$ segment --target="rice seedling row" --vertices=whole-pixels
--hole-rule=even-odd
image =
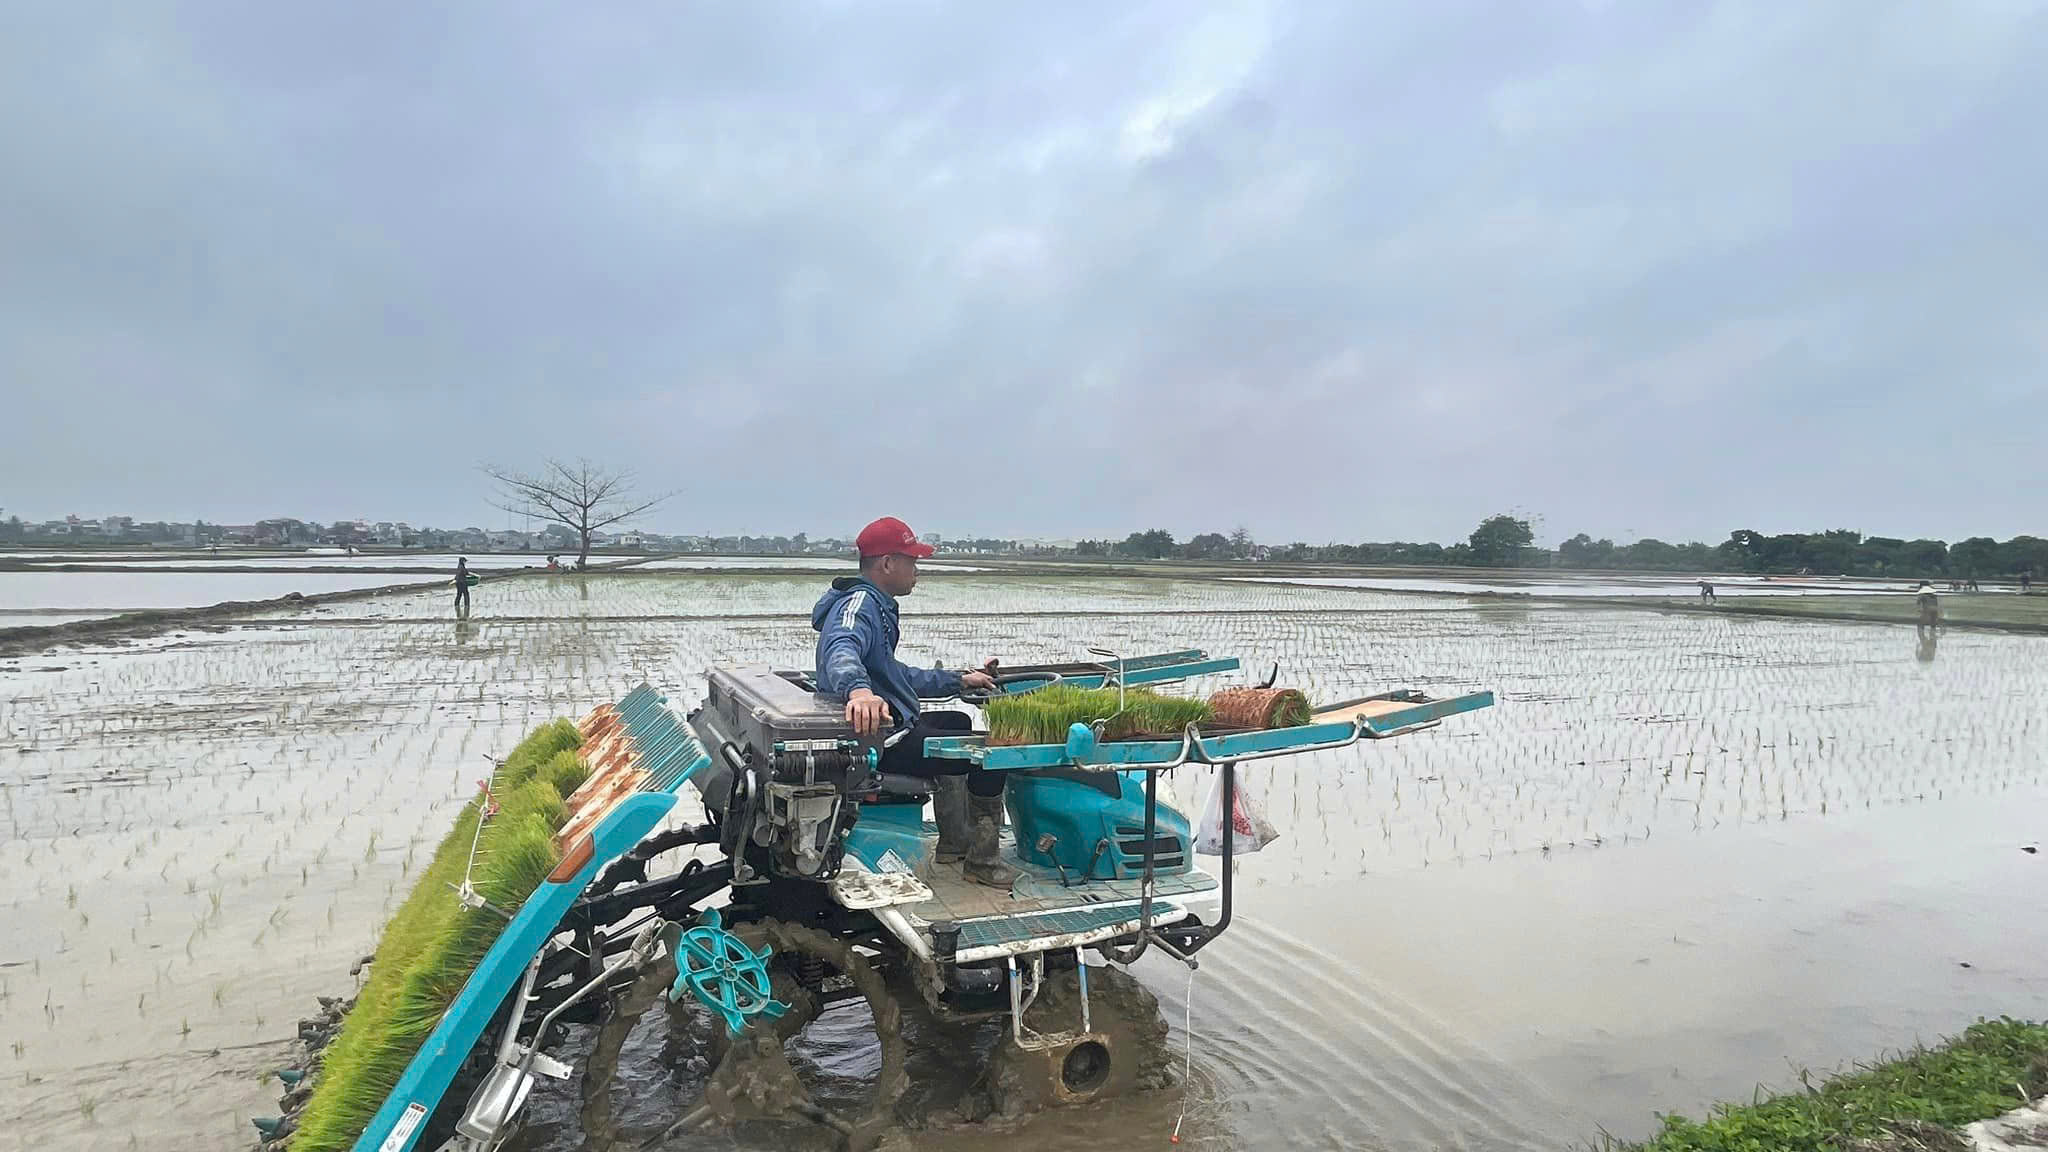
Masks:
[[[338,992],[491,764],[545,719],[578,713],[646,678],[686,701],[712,662],[808,663],[816,580],[682,575],[484,584],[472,621],[449,621],[444,597],[406,595],[254,620],[230,631],[0,662],[0,909],[15,929],[0,946],[0,1148],[190,1132],[190,1148],[245,1138],[247,1115],[269,1107],[256,1040],[282,1045],[313,996]],[[1439,693],[1492,687],[1500,706],[1459,729],[1244,769],[1286,835],[1244,866],[1250,884],[1482,862],[1502,854],[1619,849],[1646,838],[2040,786],[2048,751],[2047,649],[2026,638],[1952,633],[1933,662],[1916,660],[1911,629],[1531,607],[1345,591],[1164,581],[1055,580],[948,574],[906,601],[906,659],[963,666],[994,654],[1013,664],[1065,660],[1088,643],[1131,652],[1197,647],[1238,656],[1256,678],[1273,661],[1317,703],[1353,697],[1396,683]],[[1182,806],[1198,809],[1207,780],[1188,770],[1165,782]],[[1211,677],[1169,690],[1202,697],[1237,680]]]

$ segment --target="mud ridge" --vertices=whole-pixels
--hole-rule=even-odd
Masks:
[[[292,593],[261,601],[228,601],[202,607],[134,611],[110,617],[51,625],[0,629],[0,658],[38,653],[59,646],[103,641],[136,639],[181,629],[222,630],[251,616],[263,613],[368,599],[387,594],[421,592],[449,587],[452,576],[436,580],[312,594]],[[485,578],[485,582],[529,576],[523,572]]]

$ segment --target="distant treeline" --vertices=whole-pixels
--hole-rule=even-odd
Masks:
[[[1450,544],[1404,542],[1312,545],[1299,542],[1278,546],[1256,544],[1242,527],[1229,535],[1209,532],[1181,543],[1163,529],[1134,533],[1122,541],[1084,540],[1077,543],[1078,554],[1153,559],[1173,557],[1196,560],[1260,559],[1275,562],[1396,566],[1456,566],[1766,573],[1897,578],[1999,579],[2048,572],[2048,540],[2023,535],[2001,542],[1984,536],[1950,544],[1940,540],[1869,537],[1850,530],[1768,536],[1750,529],[1737,530],[1717,546],[1699,542],[1679,544],[1648,538],[1621,545],[1580,533],[1551,549],[1535,548],[1529,523],[1500,514],[1486,519],[1465,542]]]
[[[1746,529],[1733,532],[1715,547],[1696,542],[1678,546],[1647,538],[1622,547],[1581,534],[1561,543],[1551,556],[1557,566],[1656,570],[1713,569],[1754,573],[1836,575],[1913,579],[1936,577],[1994,579],[2048,571],[2048,540],[2022,535],[2003,542],[1980,536],[1951,544],[1935,539],[1902,540],[1845,530],[1769,535]]]

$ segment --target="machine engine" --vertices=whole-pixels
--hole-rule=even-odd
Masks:
[[[807,674],[778,671],[763,665],[713,669],[708,675],[708,696],[688,722],[713,762],[699,780],[707,809],[721,827],[723,847],[735,864],[735,884],[759,883],[776,876],[823,881],[837,874],[844,854],[844,839],[856,820],[858,798],[877,790],[880,744],[858,738],[844,719],[843,704],[817,696]]]

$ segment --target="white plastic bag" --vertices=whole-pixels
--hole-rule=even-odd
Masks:
[[[1278,831],[1266,818],[1260,789],[1241,770],[1235,775],[1232,855],[1256,852],[1280,836]],[[1223,852],[1222,774],[1220,768],[1211,779],[1202,819],[1195,833],[1194,850],[1199,854],[1221,856]]]

